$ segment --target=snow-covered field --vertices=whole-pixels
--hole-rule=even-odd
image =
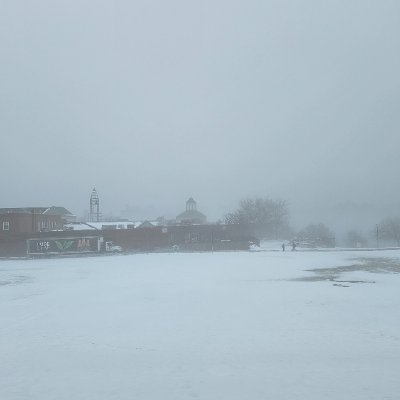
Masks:
[[[0,400],[63,400],[178,400],[183,399],[228,400],[302,399],[313,400],[400,399],[400,251],[372,252],[258,252],[199,254],[159,254],[0,262]],[[323,267],[323,271],[304,271]]]

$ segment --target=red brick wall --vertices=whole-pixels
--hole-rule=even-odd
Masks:
[[[62,229],[62,220],[60,216],[55,216],[38,214],[28,213],[8,213],[6,214],[0,214],[0,237],[6,237],[12,235],[24,233],[29,233],[38,232],[42,229],[49,229],[47,230],[56,229]],[[9,231],[3,230],[3,222],[9,222]]]

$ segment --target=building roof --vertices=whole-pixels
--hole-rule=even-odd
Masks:
[[[72,223],[65,225],[66,228],[72,230],[93,230],[116,229],[125,229],[148,228],[152,228],[158,226],[157,221],[150,221],[144,220],[146,221],[119,221],[97,222],[84,222]]]
[[[205,220],[206,218],[206,216],[200,212],[196,210],[187,210],[180,214],[176,217],[176,220],[194,220],[198,219],[201,220]]]
[[[146,221],[144,221],[138,226],[136,227],[139,228],[153,228],[157,226],[157,223],[152,221],[144,220]]]
[[[196,223],[197,222],[201,223],[205,223],[207,219],[205,215],[198,211],[197,210],[197,204],[195,200],[191,197],[186,201],[186,210],[180,214],[176,216],[176,220],[178,223],[184,221],[188,221]]]
[[[70,216],[74,216],[70,211],[63,207],[57,206],[52,206],[43,212],[43,214],[50,215]]]
[[[67,208],[61,207],[52,206],[50,207],[32,207],[10,208],[0,208],[0,213],[2,214],[17,213],[30,213],[50,215],[57,216],[55,215],[64,216],[74,216],[71,212],[66,209]]]
[[[40,207],[22,207],[20,208],[0,208],[0,212],[1,214],[20,213],[32,213],[32,211],[37,214],[41,214],[48,208]]]
[[[98,229],[91,225],[86,223],[82,223],[78,222],[79,223],[72,223],[66,224],[64,225],[64,229],[69,230],[74,230],[76,231],[81,230],[96,230]]]

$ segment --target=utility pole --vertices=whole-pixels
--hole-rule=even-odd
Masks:
[[[379,250],[379,225],[376,225],[376,241],[377,247]]]
[[[31,217],[32,233],[36,232],[35,231],[35,210],[33,207],[31,210]]]

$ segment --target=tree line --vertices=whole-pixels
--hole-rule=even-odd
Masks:
[[[238,208],[234,211],[225,215],[224,220],[225,224],[235,224],[252,225],[254,233],[259,239],[291,240],[312,247],[316,247],[320,246],[327,247],[333,247],[335,244],[335,237],[332,231],[323,224],[311,224],[296,233],[289,223],[289,208],[287,202],[281,199],[277,199],[254,197],[256,198],[247,198],[241,201]]]
[[[366,247],[369,245],[373,245],[370,247],[378,247],[391,246],[400,247],[400,217],[394,216],[392,217],[387,217],[383,219],[364,234],[356,230],[349,231],[346,238],[346,245],[349,247]]]
[[[317,224],[311,224],[296,232],[290,225],[290,214],[288,204],[285,200],[279,199],[273,199],[266,197],[255,197],[253,198],[247,198],[240,201],[237,209],[232,212],[226,214],[223,219],[225,224],[234,224],[251,225],[255,235],[260,239],[291,240],[313,247],[335,247],[335,234],[325,225],[321,223]],[[394,245],[400,248],[400,217],[389,217],[382,220],[373,227],[370,232],[366,235],[356,230],[349,230],[344,241],[347,247],[367,247],[369,243],[373,243],[373,247],[378,247],[384,243]]]

